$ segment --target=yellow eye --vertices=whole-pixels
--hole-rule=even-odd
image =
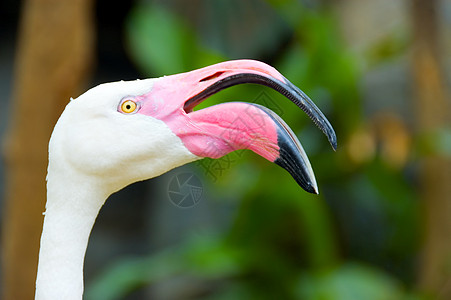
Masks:
[[[121,104],[120,109],[122,112],[127,114],[135,112],[138,106],[137,103],[131,100],[126,100]]]

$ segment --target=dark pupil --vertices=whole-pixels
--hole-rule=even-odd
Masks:
[[[126,106],[127,111],[128,110],[131,109],[131,105],[129,104],[127,105]]]

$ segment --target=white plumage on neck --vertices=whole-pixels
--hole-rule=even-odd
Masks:
[[[107,196],[107,192],[98,187],[95,182],[84,181],[84,176],[69,171],[70,176],[65,172],[59,172],[51,169],[48,176],[48,194],[40,251],[38,271],[36,286],[36,299],[82,299],[83,289],[83,263],[90,233],[98,213]]]

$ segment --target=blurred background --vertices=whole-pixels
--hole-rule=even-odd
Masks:
[[[301,110],[269,88],[250,85],[232,87],[205,101],[204,106],[226,101],[255,102],[269,107],[281,116],[298,135],[310,159],[318,181],[320,195],[311,195],[303,191],[284,170],[248,151],[234,152],[219,160],[206,159],[171,171],[157,178],[132,185],[111,196],[102,209],[92,233],[85,264],[85,299],[451,299],[451,128],[450,124],[451,40],[451,0],[297,0],[231,0],[109,1],[3,0],[0,4],[0,133],[3,157],[0,164],[1,246],[2,257],[1,282],[2,299],[32,299],[44,206],[48,140],[53,126],[69,99],[102,82],[154,77],[187,71],[229,59],[252,58],[271,64],[309,95],[333,124],[338,138],[337,153],[331,149],[326,139]],[[171,194],[188,192],[171,183],[175,178],[189,178],[196,191],[192,205],[175,205]]]

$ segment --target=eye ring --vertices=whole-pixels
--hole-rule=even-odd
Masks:
[[[130,99],[126,99],[121,103],[119,107],[119,111],[125,114],[131,114],[137,112],[137,111],[139,108],[139,107],[138,103]]]

